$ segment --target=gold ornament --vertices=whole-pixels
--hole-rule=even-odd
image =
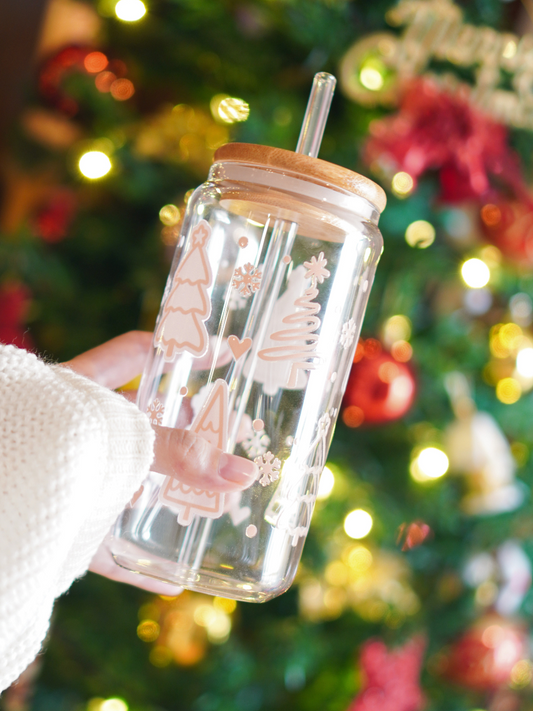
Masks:
[[[382,32],[367,36],[355,43],[343,58],[340,68],[340,83],[344,93],[358,103],[369,106],[396,104],[404,82],[422,74],[430,76],[442,85],[451,89],[459,89],[469,95],[472,103],[502,123],[521,128],[533,128],[533,35],[529,34],[520,37],[508,32],[501,33],[491,28],[473,26],[464,22],[462,10],[451,0],[403,0],[388,12],[386,18],[390,25],[406,27],[402,36]],[[453,71],[453,66],[473,68],[475,78],[474,85],[464,84]],[[437,75],[427,72],[427,68],[432,60],[445,61],[451,65],[449,72]],[[502,87],[502,73],[511,78],[511,90]]]
[[[350,607],[363,619],[374,622],[384,621],[388,626],[397,627],[401,625],[407,616],[413,615],[420,609],[420,601],[410,585],[410,574],[408,566],[403,557],[393,551],[372,549],[361,543],[352,543],[337,552],[339,556],[328,563],[321,577],[310,576],[303,572],[299,584],[299,598],[301,615],[313,621],[337,618],[344,610]]]
[[[145,157],[172,163],[186,163],[203,176],[211,167],[214,151],[230,139],[227,127],[215,122],[209,114],[201,109],[181,104],[174,107],[165,107],[138,127],[134,144],[136,151]]]
[[[161,667],[167,666],[173,662],[181,666],[193,666],[202,660],[207,652],[208,644],[222,644],[228,639],[232,625],[232,615],[236,609],[235,601],[216,597],[212,598],[198,593],[186,591],[176,598],[156,597],[149,603],[142,606],[139,611],[139,624],[137,628],[137,634],[142,641],[153,644],[149,654],[150,661],[154,666]]]

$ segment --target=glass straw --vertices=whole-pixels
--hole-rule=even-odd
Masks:
[[[323,71],[315,75],[302,126],[297,146],[295,152],[316,158],[318,155],[336,83],[336,77]]]

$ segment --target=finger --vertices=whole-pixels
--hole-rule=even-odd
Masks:
[[[154,459],[151,469],[162,474],[174,477],[187,484],[212,491],[226,492],[241,490],[249,487],[258,477],[258,467],[253,461],[223,452],[195,433],[187,430],[170,428],[153,425],[156,435],[154,450]]]
[[[152,333],[137,331],[132,331],[121,335],[74,358],[63,364],[78,373],[85,376],[106,387],[114,389],[130,381],[143,370],[152,341]]]
[[[193,370],[206,370],[212,367],[216,356],[216,368],[222,367],[231,361],[233,357],[232,352],[228,344],[227,339],[223,338],[220,343],[217,343],[218,339],[215,337],[211,337],[209,341],[209,346],[207,352],[202,356],[193,360]],[[217,345],[219,346],[218,351],[217,350]]]
[[[89,567],[90,571],[112,580],[134,586],[154,593],[173,597],[179,595],[183,589],[175,585],[144,576],[139,573],[135,573],[119,566],[114,560],[105,543],[103,543],[94,556]]]

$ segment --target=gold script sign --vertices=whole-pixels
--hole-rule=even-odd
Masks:
[[[386,18],[390,25],[406,27],[401,37],[387,32],[366,36],[351,47],[341,62],[340,81],[344,94],[363,105],[395,105],[402,82],[422,74],[432,77],[446,87],[467,92],[472,103],[502,123],[522,128],[533,129],[533,35],[528,34],[520,38],[511,33],[501,33],[489,27],[469,25],[464,22],[462,10],[450,0],[403,0],[388,12]],[[431,62],[451,64],[450,70],[437,74],[427,71]],[[471,84],[464,80],[466,74],[471,74]]]

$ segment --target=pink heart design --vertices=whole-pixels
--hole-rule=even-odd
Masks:
[[[232,335],[228,337],[227,341],[235,359],[237,360],[241,357],[251,348],[252,344],[252,339],[248,337],[240,341],[237,336]]]

